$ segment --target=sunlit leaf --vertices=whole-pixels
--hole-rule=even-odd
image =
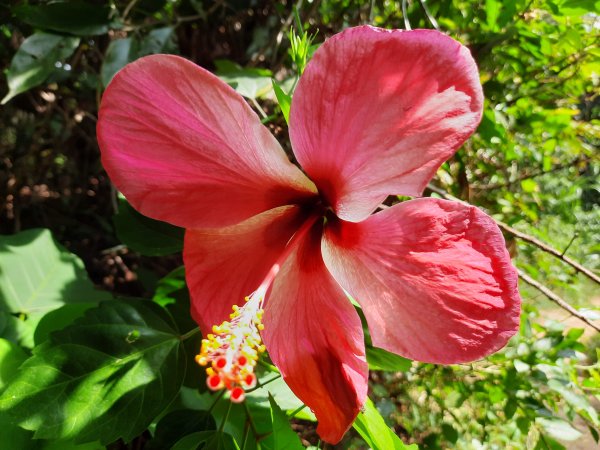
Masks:
[[[17,373],[17,369],[24,360],[27,359],[27,355],[21,347],[5,339],[0,338],[0,393],[4,389]]]
[[[358,415],[353,425],[355,429],[373,450],[401,450],[405,449],[412,450],[417,450],[418,446],[414,444],[406,446],[400,439],[386,424],[383,418],[379,413],[370,399],[367,399],[364,408]]]
[[[289,115],[291,104],[291,96],[284,91],[278,83],[274,80],[272,80],[273,87],[277,100],[285,119],[286,123],[289,123]]]
[[[303,449],[301,442],[296,433],[291,428],[287,417],[285,414],[277,404],[271,394],[269,394],[269,401],[271,408],[271,417],[273,425],[273,429],[274,445],[277,450],[294,450]]]
[[[565,420],[554,418],[537,417],[536,419],[536,423],[542,426],[545,432],[556,439],[567,441],[573,441],[578,439],[582,434]]]
[[[237,92],[245,97],[253,99],[259,98],[267,93],[271,90],[272,86],[271,78],[272,74],[269,70],[256,68],[244,68],[228,60],[216,60],[215,64],[217,68],[216,74],[224,81],[233,87]]]
[[[9,236],[0,236],[0,309],[10,314],[22,316],[19,322],[23,322],[28,326],[21,331],[28,334],[19,336],[19,340],[29,347],[33,342],[33,331],[39,320],[47,313],[68,303],[94,303],[111,297],[108,293],[95,289],[87,276],[83,263],[77,256],[70,253],[54,240],[49,230],[41,229],[33,229]]]
[[[186,359],[178,332],[163,309],[148,300],[123,300],[102,302],[99,307],[87,311],[84,316],[63,330],[54,332],[48,342],[35,348],[33,354],[21,367],[16,377],[0,398],[0,413],[7,413],[23,428],[35,431],[35,438],[58,439],[74,439],[78,442],[98,441],[107,444],[121,438],[127,441],[141,433],[161,411],[165,409],[177,394],[182,384],[186,365]]]
[[[377,347],[367,346],[366,351],[367,360],[370,370],[377,370],[397,372],[405,372],[410,369],[412,362],[411,360],[405,358]]]

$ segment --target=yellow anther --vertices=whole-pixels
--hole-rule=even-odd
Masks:
[[[250,389],[255,382],[248,382],[256,379],[254,372],[259,353],[264,352],[265,348],[262,344],[260,333],[264,328],[261,319],[263,312],[261,307],[265,295],[258,292],[246,298],[246,303],[241,307],[234,305],[230,317],[230,321],[226,321],[219,325],[215,325],[211,328],[213,333],[207,334],[201,345],[200,353],[195,359],[198,364],[206,367],[207,385],[212,391],[224,388],[228,390],[233,401],[240,401],[245,397],[240,393],[240,389]]]

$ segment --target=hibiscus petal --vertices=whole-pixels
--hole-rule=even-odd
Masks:
[[[492,219],[477,208],[456,202],[425,198],[402,203],[372,216],[362,223],[335,222],[326,230],[322,246],[325,263],[335,278],[363,307],[374,345],[415,360],[445,364],[472,361],[483,357],[501,348],[518,329],[520,306],[516,270],[512,265],[501,233]]]
[[[418,196],[441,164],[455,152],[477,127],[481,117],[483,98],[476,65],[468,49],[449,37],[435,30],[392,31],[364,26],[349,29],[327,40],[314,55],[301,78],[293,98],[290,117],[290,136],[297,159],[341,219],[355,222],[366,218],[388,194]]]
[[[193,318],[197,321],[204,335],[210,332],[211,327],[229,319],[233,304],[243,305],[245,296],[252,294],[258,287],[283,250],[286,244],[305,217],[300,207],[294,206],[285,206],[268,211],[236,225],[220,229],[186,230],[183,255],[186,269],[186,278],[192,301],[191,309]]]
[[[180,57],[168,55],[155,55],[142,58],[127,66],[116,75],[104,94],[100,110],[97,130],[103,165],[116,186],[140,212],[150,217],[188,228],[216,227],[230,225],[277,206],[294,203],[315,193],[314,185],[287,158],[280,146],[239,94],[211,73]]]
[[[322,439],[331,443],[337,443],[352,424],[366,398],[368,368],[366,362],[362,329],[359,317],[343,291],[328,272],[323,263],[320,251],[321,226],[317,225],[286,261],[275,281],[265,307],[264,328],[262,336],[272,360],[280,370],[286,382],[292,390],[315,414],[318,420],[317,431]]]

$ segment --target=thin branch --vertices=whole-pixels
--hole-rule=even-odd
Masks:
[[[562,308],[596,330],[600,331],[600,326],[596,325],[580,313],[566,301],[542,284],[528,275],[520,269],[517,268],[518,276],[525,282],[538,290],[548,298]],[[496,222],[500,228],[517,237],[530,243],[568,263],[577,270],[582,273],[591,275],[593,280],[600,283],[600,279],[589,270],[569,258],[565,257],[557,250],[545,244],[533,237],[514,229],[506,224],[496,220]],[[429,183],[427,188],[444,198],[460,202],[464,204],[469,204],[449,194],[445,191]]]
[[[552,255],[573,267],[578,272],[583,274],[596,283],[600,285],[600,277],[579,263],[568,257],[558,250],[548,245],[534,237],[515,229],[504,223],[499,221],[496,221],[499,227],[503,230],[516,237],[537,247],[543,251]]]
[[[267,119],[268,117],[267,113],[266,113],[254,97],[249,98],[249,99],[251,103],[260,115],[261,115],[262,119]]]
[[[593,159],[588,156],[582,156],[569,161],[568,163],[556,165],[547,170],[540,169],[527,171],[508,181],[499,183],[481,184],[483,185],[477,184],[471,185],[472,189],[480,191],[489,190],[493,190],[502,188],[506,188],[518,182],[559,171],[571,168],[575,165],[585,162],[589,162]]]
[[[405,28],[407,30],[411,30],[411,26],[407,15],[407,0],[402,0],[402,12]]]
[[[537,247],[543,251],[552,255],[574,268],[577,272],[581,273],[596,283],[600,285],[600,277],[582,265],[562,253],[562,252],[532,236],[522,232],[500,221],[496,220],[497,225],[504,231],[516,237]],[[467,203],[449,194],[445,191],[431,184],[426,187],[431,191],[434,192],[444,198],[449,199],[467,204]]]
[[[125,20],[131,11],[138,1],[139,0],[132,0],[126,7],[122,15],[122,20]]]
[[[432,25],[436,30],[439,30],[439,26],[436,19],[433,16],[430,12],[426,4],[426,0],[419,0],[419,2],[425,14]]]
[[[596,325],[574,308],[562,298],[545,286],[525,273],[521,269],[517,269],[518,275],[523,281],[536,289],[546,296],[549,299],[568,312],[596,330],[600,332],[600,326]]]

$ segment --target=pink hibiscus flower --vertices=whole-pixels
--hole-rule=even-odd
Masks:
[[[136,209],[148,216],[186,228],[184,258],[193,314],[206,338],[197,361],[207,366],[209,388],[228,388],[233,401],[243,399],[244,389],[254,384],[253,367],[263,344],[293,392],[313,410],[319,422],[317,433],[327,442],[338,443],[355,418],[366,398],[368,369],[360,319],[347,294],[362,306],[374,345],[415,360],[447,364],[477,360],[501,348],[518,329],[520,305],[516,276],[501,233],[491,218],[477,208],[433,198],[412,199],[372,215],[388,194],[419,196],[436,171],[476,129],[481,117],[483,97],[476,66],[467,48],[435,30],[389,31],[366,26],[349,29],[327,40],[313,56],[297,86],[290,113],[290,138],[295,156],[307,175],[294,166],[242,97],[211,73],[178,56],[159,55],[142,58],[120,70],[105,92],[99,114],[98,137],[104,166],[112,180]]]

